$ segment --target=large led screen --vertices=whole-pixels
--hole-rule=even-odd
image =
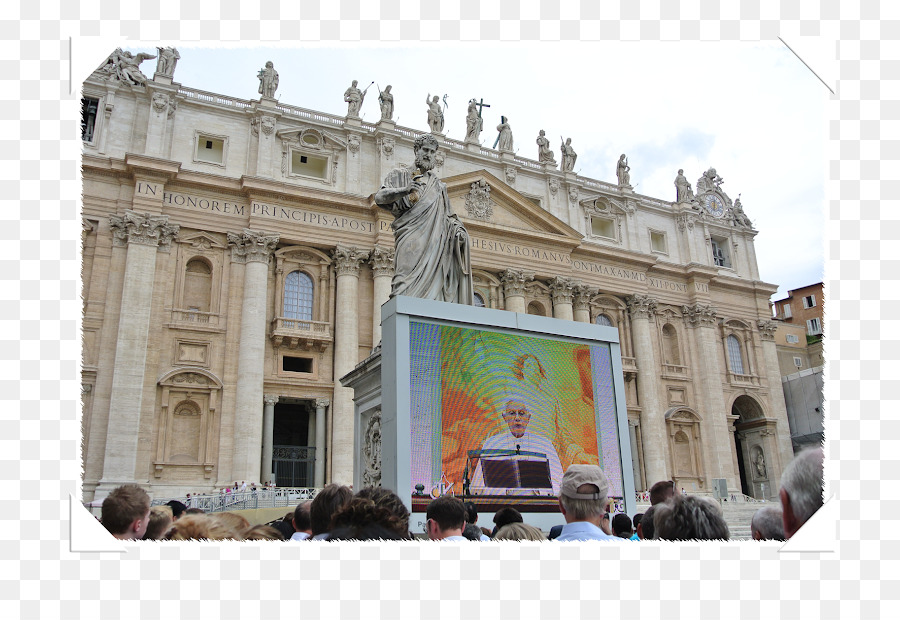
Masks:
[[[425,494],[507,495],[556,496],[563,473],[572,464],[599,464],[610,479],[609,497],[622,499],[624,486],[616,418],[610,346],[413,321],[410,325],[411,493],[418,484]]]

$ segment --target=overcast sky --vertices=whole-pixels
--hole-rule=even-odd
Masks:
[[[173,79],[186,86],[245,99],[258,99],[258,71],[271,59],[281,79],[275,96],[285,103],[342,116],[348,111],[342,95],[354,78],[363,89],[373,80],[382,88],[391,83],[395,104],[394,120],[400,125],[427,132],[426,94],[448,95],[444,134],[463,140],[467,100],[474,97],[485,101],[482,145],[493,146],[501,114],[509,118],[518,155],[537,160],[537,131],[544,128],[559,161],[559,136],[570,137],[577,154],[576,173],[615,183],[615,163],[621,153],[628,154],[634,191],[664,200],[675,200],[674,179],[680,167],[696,190],[696,181],[710,165],[724,178],[723,190],[734,200],[740,194],[743,207],[759,232],[754,241],[762,280],[780,286],[774,300],[794,289],[823,280],[826,87],[781,43],[704,42],[700,43],[606,42],[602,43],[480,44],[424,44],[408,48],[346,46],[211,48],[177,45],[181,56]],[[375,84],[369,89],[360,113],[364,121],[375,122],[380,118]],[[141,70],[151,78],[157,60],[144,62]],[[152,46],[126,48],[155,53]]]

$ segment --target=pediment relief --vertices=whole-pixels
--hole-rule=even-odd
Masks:
[[[664,418],[668,420],[687,422],[701,422],[702,418],[692,409],[685,407],[674,407],[666,411]]]
[[[634,209],[627,204],[627,202],[618,199],[602,196],[594,196],[578,201],[587,214],[604,215],[623,215],[633,212]]]
[[[204,369],[191,367],[193,368],[180,368],[170,371],[161,377],[158,382],[159,386],[174,388],[202,390],[214,390],[221,389],[223,385],[221,381],[212,373]]]
[[[447,185],[452,209],[460,218],[466,221],[466,227],[477,228],[483,223],[509,229],[554,235],[581,243],[582,236],[578,231],[537,205],[529,198],[485,170],[480,170],[442,179]],[[489,209],[489,217],[484,216]]]
[[[331,264],[331,258],[326,254],[316,249],[303,246],[290,246],[281,249],[275,252],[276,258],[298,263],[313,264]]]
[[[735,329],[740,330],[750,330],[751,326],[747,323],[741,320],[735,319],[730,319],[723,322],[723,326],[727,328]]]
[[[294,146],[306,149],[326,151],[343,150],[347,148],[347,142],[339,137],[329,132],[322,131],[316,128],[303,126],[294,126],[280,130],[275,134],[280,138],[288,142]]]
[[[210,250],[218,250],[225,249],[227,246],[214,236],[204,232],[189,234],[176,239],[176,243],[183,244],[199,251]]]

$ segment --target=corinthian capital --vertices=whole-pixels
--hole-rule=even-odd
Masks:
[[[265,394],[263,398],[265,403],[263,404],[273,406],[279,402],[279,396],[274,394]]]
[[[331,404],[329,399],[327,398],[320,398],[315,400],[315,404],[316,408],[326,408]]]
[[[579,310],[588,310],[591,298],[595,293],[595,291],[589,287],[578,283],[573,289],[574,297],[574,309]]]
[[[549,287],[554,305],[572,303],[573,291],[576,284],[574,279],[557,276],[549,283]]]
[[[335,270],[337,276],[346,275],[358,276],[360,263],[368,258],[368,252],[355,247],[347,247],[338,245],[333,252],[333,258]]]
[[[123,217],[115,216],[110,216],[110,227],[113,233],[114,241],[117,245],[124,245],[128,243],[158,247],[162,245],[167,250],[171,241],[181,227],[168,224],[168,216],[158,215],[152,215],[148,213],[140,214],[128,209]]]
[[[392,276],[394,272],[394,264],[395,250],[392,248],[386,248],[376,245],[371,254],[369,261],[373,271],[374,277],[385,276]]]
[[[655,314],[658,301],[646,295],[632,295],[625,298],[625,301],[632,318],[641,318],[648,319]]]
[[[778,324],[770,320],[758,320],[757,324],[760,334],[761,340],[766,341],[774,341],[775,337],[775,332]]]
[[[688,306],[686,305],[682,307],[682,313],[686,322],[690,327],[707,326],[711,327],[716,325],[717,317],[717,309],[713,306],[708,305],[704,306],[698,303]]]
[[[232,247],[232,260],[239,263],[256,262],[267,263],[279,240],[279,235],[271,234],[244,229],[241,234],[227,233],[227,241]]]
[[[500,274],[500,279],[504,286],[504,293],[507,297],[512,296],[525,296],[525,283],[534,279],[534,275],[518,270],[508,269]]]

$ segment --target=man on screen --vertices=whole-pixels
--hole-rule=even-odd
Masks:
[[[527,430],[532,414],[527,403],[527,399],[520,396],[512,395],[507,398],[502,414],[504,422],[508,425],[508,431],[493,436],[486,439],[481,447],[482,450],[505,450],[514,451],[518,454],[524,452],[545,454],[549,462],[552,491],[554,495],[558,495],[560,482],[562,478],[562,467],[557,453],[552,443],[548,438]],[[485,455],[480,458],[473,477],[473,487],[477,488],[485,485],[482,466],[482,460],[490,455]],[[539,457],[528,456],[529,459],[536,459]]]

